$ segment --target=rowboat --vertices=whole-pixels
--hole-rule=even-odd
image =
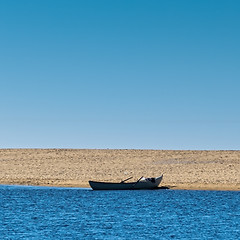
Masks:
[[[163,176],[162,174],[161,176],[154,178],[146,178],[142,177],[135,182],[125,182],[128,180],[132,178],[132,177],[129,178],[124,180],[119,183],[107,182],[89,181],[89,184],[93,190],[126,190],[145,189],[157,189],[162,180]]]

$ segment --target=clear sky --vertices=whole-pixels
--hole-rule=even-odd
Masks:
[[[97,148],[150,149],[211,149],[222,150],[233,149],[240,150],[240,1],[204,0],[150,0],[92,0],[86,1],[70,0],[0,0],[0,148]]]

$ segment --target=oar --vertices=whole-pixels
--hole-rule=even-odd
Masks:
[[[120,182],[123,183],[128,180],[132,178],[133,177],[130,177],[122,181]]]
[[[142,175],[142,177],[138,179],[136,183],[133,183],[135,184],[131,187],[134,188],[137,183],[144,177]]]

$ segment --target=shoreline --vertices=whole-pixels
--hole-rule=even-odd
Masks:
[[[179,190],[208,191],[240,191],[240,185],[233,185],[231,186],[227,185],[221,186],[217,185],[204,185],[206,186],[194,184],[196,185],[189,185],[185,184],[176,186],[166,185],[164,185],[160,184],[159,187],[162,187],[164,191],[165,190]],[[76,188],[87,189],[91,189],[90,185],[88,183],[74,184],[65,183],[59,184],[36,184],[29,182],[27,184],[22,182],[13,182],[15,183],[9,182],[0,182],[0,186],[11,186],[40,187],[45,187],[64,188]],[[156,189],[159,190],[161,189]]]
[[[240,187],[219,187],[221,186],[213,187],[207,187],[209,186],[203,187],[197,187],[191,186],[189,187],[185,186],[181,186],[175,187],[162,185],[159,187],[164,187],[161,189],[162,188],[156,189],[151,189],[154,190],[177,190],[196,191],[236,191],[240,191]],[[78,189],[87,189],[92,190],[90,186],[85,184],[83,185],[63,185],[36,185],[28,184],[30,185],[22,184],[15,184],[7,183],[9,184],[1,183],[0,182],[0,186],[20,187],[34,187],[59,188]]]
[[[190,150],[150,150],[104,149],[0,149],[0,185],[20,185],[66,187],[90,187],[88,183],[89,180],[112,182],[118,182],[129,177],[133,177],[133,182],[142,176],[147,177],[155,177],[159,176],[163,173],[164,177],[160,186],[169,186],[171,189],[233,191],[240,191],[240,151],[230,150],[212,151],[208,150],[204,151],[198,150],[194,151]]]

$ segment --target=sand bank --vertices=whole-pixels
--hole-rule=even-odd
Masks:
[[[88,180],[120,181],[128,177],[133,176],[135,180],[142,176],[149,177],[160,176],[163,172],[164,176],[162,185],[167,186],[173,189],[183,189],[240,190],[240,151],[186,151],[152,150],[100,150],[78,149],[0,149],[0,184],[7,184],[51,186],[84,187],[89,187]]]

